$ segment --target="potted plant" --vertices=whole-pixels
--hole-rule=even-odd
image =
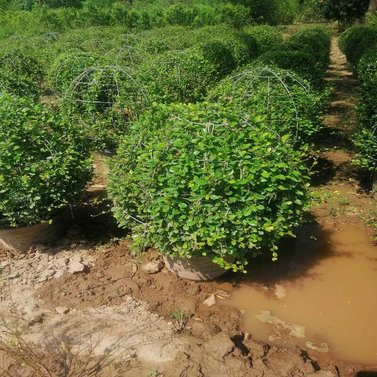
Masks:
[[[78,200],[91,177],[91,163],[88,151],[79,130],[58,115],[27,99],[16,97],[9,94],[1,93],[0,98],[0,240],[4,247],[25,251],[34,243],[50,242],[61,234],[62,228],[54,218],[66,207]]]
[[[195,104],[157,105],[132,126],[130,135],[123,139],[111,163],[109,194],[113,201],[113,212],[120,226],[132,230],[133,246],[136,251],[152,246],[161,251],[169,268],[181,276],[196,279],[212,279],[227,270],[245,270],[249,256],[256,256],[269,249],[273,260],[277,258],[277,242],[285,235],[290,234],[300,222],[308,197],[306,188],[308,177],[307,170],[302,161],[300,152],[293,149],[287,141],[292,135],[277,135],[271,127],[266,127],[264,118],[260,116],[244,119],[240,108],[218,104],[199,103]]]

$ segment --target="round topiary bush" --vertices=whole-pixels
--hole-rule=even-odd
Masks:
[[[289,38],[286,44],[286,49],[296,51],[301,51],[309,53],[312,57],[325,72],[330,62],[331,38],[329,30],[321,27],[312,27],[301,30],[293,35]]]
[[[30,97],[35,99],[38,98],[41,93],[41,85],[43,78],[43,70],[37,61],[33,58],[19,51],[6,49],[0,53],[0,91],[5,91],[20,96]]]
[[[66,113],[80,116],[83,129],[95,149],[115,149],[119,138],[127,132],[130,122],[136,120],[139,114],[148,104],[148,95],[134,76],[131,71],[122,68],[118,66],[100,66],[86,69],[79,76],[74,79],[64,95],[62,108]]]
[[[233,58],[238,66],[245,65],[257,57],[259,53],[259,47],[256,40],[252,36],[245,32],[237,31],[230,27],[225,25],[217,25],[215,26],[204,27],[193,31],[190,39],[194,45],[202,45],[208,43],[222,43],[231,51]]]
[[[377,45],[377,27],[373,26],[365,25],[355,25],[345,31],[341,35],[339,39],[339,45],[343,53],[346,55],[347,59],[352,65],[356,67],[360,59],[365,52],[372,47]]]
[[[222,76],[217,70],[215,64],[211,63],[204,55],[200,48],[192,48],[182,51],[170,51],[160,55],[155,58],[145,62],[139,69],[137,73],[152,101],[167,103],[176,102],[194,102],[202,100],[210,88],[217,83]]]
[[[88,152],[79,131],[61,117],[26,99],[19,98],[6,94],[0,94],[0,228],[32,225],[53,218],[61,209],[78,200],[91,177],[91,163]]]
[[[258,67],[250,65],[221,81],[218,86],[211,90],[208,98],[212,101],[220,102],[224,104],[241,106],[250,117],[263,116],[267,125],[278,133],[284,135],[291,134],[290,140],[293,145],[301,147],[312,143],[322,125],[321,118],[326,104],[327,96],[325,92],[313,89],[309,83],[290,71],[264,66]]]
[[[291,234],[301,221],[304,208],[308,202],[307,184],[308,172],[301,159],[301,153],[295,150],[266,125],[261,117],[243,119],[240,111],[217,104],[200,103],[194,104],[156,105],[131,128],[130,135],[123,139],[116,155],[112,160],[109,188],[109,194],[113,201],[113,212],[120,226],[132,230],[135,249],[142,249],[151,245],[167,255],[186,257],[206,255],[225,269],[242,270],[247,263],[247,257],[260,255],[263,250],[272,252],[272,259],[277,259],[277,243],[284,235]],[[234,262],[229,262],[229,257],[234,258]]]
[[[322,68],[318,66],[317,62],[313,58],[311,54],[307,52],[282,49],[279,50],[268,52],[260,56],[257,61],[262,64],[276,66],[276,67],[292,71],[310,82],[314,86],[319,88],[323,86],[323,72]]]
[[[48,74],[49,83],[56,92],[61,95],[65,93],[70,87],[74,79],[76,78],[89,68],[100,65],[102,61],[102,58],[96,54],[84,52],[78,50],[61,54],[55,59],[50,68]]]
[[[258,53],[260,55],[269,51],[279,49],[283,44],[283,36],[281,32],[275,27],[267,25],[259,25],[257,26],[252,26],[244,29],[246,34],[253,38],[257,45]]]
[[[236,61],[232,54],[232,52],[225,44],[221,42],[216,41],[214,42],[210,42],[205,44],[201,47],[201,51],[205,59],[209,61],[213,65],[220,76],[224,76],[234,70],[237,66]]]
[[[361,83],[359,90],[359,102],[357,107],[358,123],[354,137],[354,141],[358,154],[357,161],[368,170],[373,171],[377,168],[377,46],[368,50],[361,58],[357,66],[357,70]]]

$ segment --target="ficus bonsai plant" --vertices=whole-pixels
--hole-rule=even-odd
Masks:
[[[196,256],[207,256],[225,269],[244,270],[249,256],[256,256],[267,250],[274,261],[277,257],[277,242],[284,236],[292,233],[296,226],[300,224],[303,212],[308,200],[307,186],[308,174],[300,152],[293,149],[288,141],[290,134],[280,135],[266,125],[264,116],[243,119],[243,109],[222,104],[199,103],[195,104],[156,105],[131,127],[130,134],[123,139],[112,161],[109,188],[109,194],[113,201],[113,212],[120,226],[132,230],[135,249],[140,250],[152,245],[168,256],[189,258]]]
[[[16,97],[9,94],[0,93],[0,228],[11,228],[36,224],[51,219],[66,206],[78,200],[91,177],[91,165],[90,156],[79,130],[72,125],[64,118],[27,99]]]

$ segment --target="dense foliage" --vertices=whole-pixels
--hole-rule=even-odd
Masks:
[[[321,86],[323,82],[323,72],[318,66],[313,58],[309,53],[302,51],[292,51],[285,49],[268,52],[262,55],[258,60],[261,63],[278,67],[283,69],[290,70],[301,76],[303,78],[307,80],[313,85],[317,87]]]
[[[260,117],[243,119],[242,112],[222,105],[201,103],[185,105],[157,106],[132,127],[130,135],[124,138],[112,163],[109,193],[114,202],[114,213],[121,227],[132,229],[135,247],[142,248],[152,245],[168,255],[189,257],[197,255],[208,255],[217,263],[226,268],[243,269],[248,255],[258,256],[265,248],[273,252],[272,257],[276,259],[276,243],[285,235],[290,233],[300,222],[308,197],[306,189],[307,171],[301,160],[301,154],[293,150],[284,136],[280,137],[266,125]],[[229,257],[233,257],[235,262],[229,262]]]
[[[67,52],[60,55],[55,59],[48,73],[49,80],[52,87],[58,94],[64,95],[71,86],[74,80],[88,70],[99,65],[101,61],[101,57],[96,54],[79,51],[75,51]],[[84,90],[84,77],[80,89]]]
[[[147,61],[140,67],[139,71],[140,79],[143,83],[149,96],[152,101],[167,103],[174,102],[195,102],[203,99],[210,88],[223,76],[224,72],[218,72],[214,55],[211,59],[208,59],[200,48],[192,48],[182,51],[170,51],[156,57],[151,61]],[[207,55],[211,53],[207,49]],[[232,65],[235,61],[229,61]]]
[[[252,38],[256,43],[258,54],[260,55],[266,52],[277,49],[283,44],[283,37],[281,32],[277,28],[267,25],[260,25],[258,26],[250,26],[244,29],[248,36]]]
[[[356,110],[358,118],[358,122],[353,139],[355,147],[358,153],[356,161],[357,163],[373,173],[377,167],[377,27],[370,25],[355,25],[343,32],[339,40],[340,47],[346,55],[354,70],[357,74],[360,82],[358,104]]]
[[[368,9],[369,4],[370,0],[324,0],[319,2],[323,14],[327,19],[332,20],[336,20],[346,25],[348,25],[355,21],[364,17]]]
[[[37,99],[41,92],[41,86],[43,75],[43,71],[39,63],[35,59],[16,50],[12,49],[5,49],[0,52],[0,91],[6,91],[21,96],[25,96]]]
[[[25,77],[42,84],[44,92],[40,98],[50,110],[37,103],[40,92],[30,95],[24,90],[17,91],[4,84],[2,89],[26,97],[31,96],[36,103],[4,93],[0,98],[0,226],[15,226],[34,223],[51,218],[64,206],[77,200],[90,177],[89,149],[118,151],[113,159],[109,192],[114,202],[114,212],[121,226],[132,230],[136,248],[154,246],[173,256],[209,255],[218,265],[235,270],[243,270],[248,256],[271,251],[273,261],[277,258],[277,242],[299,225],[308,200],[307,186],[308,172],[303,160],[319,127],[324,95],[312,87],[321,87],[328,62],[328,34],[321,29],[315,28],[298,33],[284,43],[282,31],[269,25],[254,25],[259,22],[273,24],[290,22],[297,16],[297,0],[244,1],[192,0],[188,3],[165,0],[127,2],[114,0],[71,0],[63,8],[61,0],[31,0],[20,9],[21,2],[12,0],[12,6],[0,14],[0,48],[2,52],[12,49],[27,57],[34,56],[47,73],[45,80],[32,74],[33,64],[25,63]],[[20,69],[14,76],[19,84],[23,74]],[[255,62],[259,57],[266,64],[262,67]]]
[[[321,127],[321,119],[326,101],[325,92],[314,90],[308,83],[289,71],[274,68],[249,66],[231,76],[226,78],[215,88],[210,93],[210,100],[230,105],[242,106],[244,113],[253,119],[257,116],[262,116],[266,124],[278,134],[286,136],[291,135],[287,141],[296,147],[300,147],[310,144]]]
[[[157,7],[141,5],[135,6],[123,1],[119,1],[105,7],[99,4],[87,3],[80,9],[65,7],[54,9],[46,7],[37,7],[29,11],[11,11],[0,13],[0,36],[26,32],[32,34],[54,31],[62,32],[75,28],[85,28],[89,26],[112,26],[119,25],[128,30],[144,30],[171,25],[177,25],[197,27],[224,23],[234,27],[240,28],[250,22],[250,9],[246,6],[219,1],[214,4],[195,4],[190,5],[178,3],[170,3]]]
[[[358,62],[364,53],[371,47],[377,44],[377,27],[368,25],[355,25],[345,31],[341,35],[339,39],[339,46],[346,56],[348,61],[353,65],[357,66]]]
[[[262,55],[258,60],[263,63],[275,65],[280,68],[291,70],[306,79],[310,81],[312,85],[319,87],[323,87],[323,79],[330,60],[330,48],[331,46],[330,33],[325,29],[317,27],[306,28],[292,35],[280,49],[270,51]]]
[[[289,50],[296,51],[301,51],[309,53],[317,64],[324,72],[327,68],[330,62],[331,39],[329,30],[324,28],[318,27],[309,27],[311,28],[306,28],[292,35],[287,42],[286,46]]]
[[[359,121],[355,136],[355,145],[359,153],[358,161],[363,166],[372,171],[374,171],[377,167],[377,43],[374,48],[365,53],[360,60],[358,67],[358,74],[361,82],[361,86],[359,92],[359,104],[357,108],[357,112]]]
[[[320,1],[316,0],[300,0],[299,3],[299,19],[302,21],[323,21],[324,17],[322,13]]]
[[[13,227],[23,225],[29,225],[50,219],[61,209],[79,199],[91,176],[91,165],[85,145],[78,129],[72,129],[72,125],[57,115],[32,102],[3,93],[0,97],[0,227]]]
[[[126,69],[116,66],[101,66],[97,67],[88,68],[76,77],[72,82],[69,89],[65,92],[62,106],[63,110],[67,115],[80,118],[79,122],[86,136],[91,142],[94,149],[106,149],[111,150],[116,148],[119,138],[127,132],[129,123],[137,119],[140,112],[147,107],[148,101],[148,95],[143,89],[141,83],[134,78],[133,73]]]
[[[243,3],[249,5],[251,9],[252,18],[256,20],[257,22],[266,23],[274,25],[283,24],[287,24],[292,23],[298,14],[298,0],[243,0]]]

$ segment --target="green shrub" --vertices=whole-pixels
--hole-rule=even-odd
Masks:
[[[166,11],[166,19],[169,25],[180,25],[185,26],[190,25],[193,23],[195,16],[192,7],[188,7],[185,5],[180,3],[176,3],[168,7]]]
[[[285,49],[273,51],[264,54],[258,58],[258,62],[268,65],[276,66],[276,67],[292,71],[310,82],[314,87],[321,87],[323,84],[323,71],[314,60],[311,54],[301,51],[292,51]]]
[[[327,68],[330,62],[331,38],[329,30],[321,27],[310,27],[302,30],[292,35],[289,39],[286,44],[286,49],[293,51],[300,51],[309,53],[312,57],[317,63],[319,67],[325,71]]]
[[[234,5],[230,3],[224,3],[226,4],[221,4],[216,8],[217,16],[217,23],[224,23],[230,25],[234,27],[239,28],[245,25],[249,22],[250,18],[250,9],[239,4]]]
[[[16,95],[30,97],[35,99],[38,98],[41,93],[41,85],[43,77],[43,70],[37,61],[31,57],[19,51],[5,49],[5,50],[0,53],[0,91],[6,91]]]
[[[155,58],[145,62],[139,69],[138,74],[142,83],[149,95],[152,101],[167,103],[174,102],[194,102],[202,100],[208,91],[221,77],[220,73],[216,70],[216,66],[206,58],[200,48],[192,48],[182,51],[170,51],[160,55]]]
[[[130,135],[123,139],[116,156],[112,159],[109,189],[109,194],[113,201],[113,211],[120,226],[132,230],[135,247],[141,249],[152,246],[169,255],[186,257],[207,255],[224,268],[242,270],[247,263],[247,257],[261,254],[263,250],[271,250],[273,260],[277,259],[276,244],[284,235],[291,234],[296,226],[300,224],[303,211],[308,201],[307,185],[307,171],[301,160],[301,154],[295,151],[266,126],[260,118],[243,119],[240,111],[217,104],[200,104],[157,106],[132,127]],[[234,258],[234,262],[229,262],[229,257]]]
[[[288,141],[296,147],[301,147],[311,143],[322,126],[321,120],[327,99],[326,92],[313,90],[307,81],[288,71],[275,68],[248,66],[233,75],[222,80],[218,86],[211,90],[208,99],[228,105],[236,105],[242,107],[244,113],[251,117],[261,116],[269,127],[282,135],[291,135]]]
[[[363,18],[368,9],[369,4],[370,0],[324,0],[319,2],[320,8],[324,17],[330,20],[335,20],[339,21],[343,25],[348,25],[359,19]]]
[[[236,61],[232,54],[232,52],[224,43],[218,42],[209,42],[201,47],[201,50],[205,59],[209,61],[212,65],[213,64],[218,73],[222,76],[224,76],[234,70],[237,66]]]
[[[244,32],[236,31],[231,27],[224,25],[218,25],[214,26],[205,27],[193,31],[188,37],[192,43],[192,46],[205,44],[209,42],[218,42],[226,45],[230,50],[237,65],[240,66],[247,64],[258,56],[259,48],[256,40],[251,36]]]
[[[143,90],[142,86],[135,78],[131,71],[115,66],[101,66],[88,69],[72,81],[70,88],[66,91],[62,105],[65,113],[70,116],[80,116],[80,123],[86,136],[91,142],[93,148],[98,149],[105,149],[112,150],[117,146],[119,138],[123,136],[128,130],[130,123],[137,119],[140,112],[147,106],[148,100],[147,93]]]
[[[320,1],[316,0],[302,0],[298,3],[300,3],[299,15],[299,19],[302,21],[323,21],[324,19],[320,5]]]
[[[372,171],[377,168],[377,46],[372,49],[368,50],[362,57],[359,62],[357,71],[361,82],[359,92],[359,103],[357,107],[358,123],[355,134],[354,141],[358,154],[358,161],[360,165]]]
[[[125,44],[146,52],[148,54],[158,54],[173,50],[180,50],[192,47],[194,43],[193,38],[193,30],[190,28],[182,26],[166,26],[166,27],[142,31],[136,34],[127,34],[125,37]]]
[[[367,15],[367,23],[370,25],[377,26],[377,12],[373,14],[369,13]]]
[[[214,7],[204,4],[195,4],[194,18],[191,24],[192,26],[197,27],[202,27],[204,26],[216,24],[217,13],[216,9]]]
[[[251,7],[251,14],[252,18],[261,23],[267,23],[273,25],[285,24],[289,24],[294,21],[298,14],[298,0],[244,0],[243,3]]]
[[[267,25],[261,25],[257,26],[246,27],[243,31],[255,41],[257,45],[258,53],[260,55],[269,51],[278,49],[282,46],[283,42],[283,36],[281,32],[277,28]]]
[[[339,45],[342,51],[346,56],[348,61],[354,66],[356,67],[362,55],[370,48],[377,45],[377,27],[366,25],[355,25],[343,32],[340,37],[339,41]]]
[[[72,125],[63,118],[48,111],[27,99],[23,99],[0,93],[0,227],[12,227],[24,225],[31,225],[45,220],[49,220],[63,208],[79,199],[91,176],[91,164],[86,147],[78,129],[74,129]]]
[[[70,87],[73,81],[87,70],[99,65],[101,61],[101,57],[95,54],[78,51],[71,51],[60,55],[55,59],[48,73],[49,82],[53,89],[59,94],[64,94]]]

